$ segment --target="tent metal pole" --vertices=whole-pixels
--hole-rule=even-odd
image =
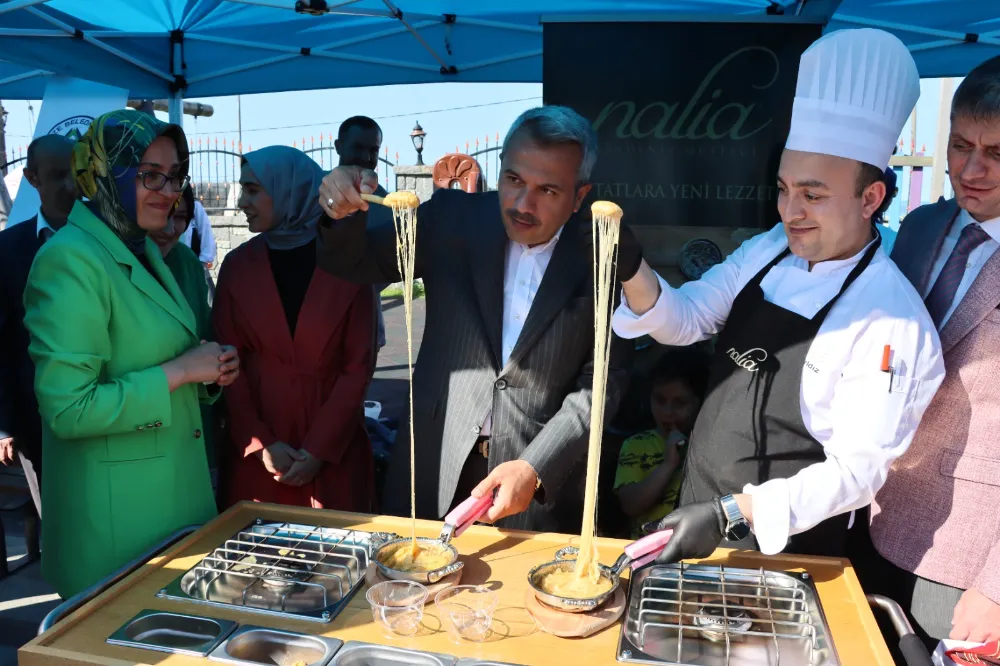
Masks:
[[[168,101],[168,108],[169,122],[183,127],[183,91],[179,91],[175,93],[172,93]]]
[[[393,4],[392,0],[383,0],[384,4],[391,10],[396,18],[412,35],[418,42],[440,65],[443,69],[450,69],[451,66],[426,42],[416,29],[409,23],[400,10]]]
[[[189,84],[242,72],[291,60],[301,55],[301,48],[270,44],[264,44],[235,39],[189,33],[185,35],[185,39],[226,45],[241,46],[284,53],[288,55],[274,57],[228,68],[188,79]],[[406,27],[396,26],[389,29],[349,39],[319,45],[311,48],[311,54],[318,55],[322,51],[344,47],[367,42],[407,32]],[[420,28],[438,24],[440,20],[421,22],[415,26]]]
[[[472,70],[534,57],[541,57],[544,52],[540,49],[536,50],[528,51],[492,59],[457,65],[458,70],[464,72]]]
[[[395,18],[391,12],[385,11],[362,9],[355,9],[349,8],[343,5],[338,5],[330,9],[327,14],[341,14],[380,18]],[[290,2],[280,2],[280,0],[225,0],[233,3],[281,9],[292,11],[294,8]]]
[[[503,30],[517,31],[538,34],[542,33],[541,26],[516,24],[496,21],[468,18],[458,16],[455,21],[456,25],[465,25],[492,28]]]
[[[64,31],[54,30],[28,29],[2,28],[0,31],[0,36],[9,37],[40,38],[68,38],[73,36]]]
[[[2,79],[0,79],[0,86],[31,78],[38,76],[48,75],[52,73],[45,70],[34,70],[32,71]]]
[[[151,38],[158,39],[164,36],[164,32],[135,32],[107,30],[96,30],[86,33],[94,37],[102,39],[111,38]]]
[[[250,70],[295,59],[300,56],[297,54],[276,56],[271,58],[257,61],[244,65],[236,66],[220,70],[203,75],[187,78],[188,85],[199,83],[204,81]]]
[[[134,66],[165,80],[173,82],[175,78],[167,73],[157,69],[85,33],[82,33],[81,38],[88,43]],[[71,26],[33,7],[28,7],[26,11],[57,27],[72,36],[76,36],[77,30]]]
[[[297,47],[274,44],[266,44],[236,39],[187,33],[184,38],[187,40],[236,46],[243,46],[263,50],[300,55],[302,47]],[[312,52],[321,50],[325,51],[368,42],[382,38],[407,32],[406,27],[396,26],[392,28],[347,39],[318,45],[310,48]],[[427,21],[414,25],[419,28],[440,24],[440,21]]]
[[[950,40],[938,40],[906,46],[911,53],[948,47],[957,45],[963,43],[962,41]]]
[[[440,72],[440,67],[431,65],[426,65],[402,61],[387,59],[320,51],[316,52],[314,51],[311,55],[332,59],[380,65],[384,65],[408,69],[433,72]]]
[[[260,60],[249,63],[220,70],[188,79],[189,84],[242,72],[291,60],[301,55],[301,48],[267,44],[262,44],[239,40],[190,33],[185,35],[185,39],[219,44],[248,47],[275,51],[288,54]],[[312,48],[311,53],[317,56],[320,52],[367,42],[407,32],[406,28],[401,26],[394,26],[392,28],[349,39],[323,44]],[[439,23],[441,21],[426,21],[416,25],[420,27],[425,27]]]
[[[50,0],[11,0],[0,6],[0,14],[35,6],[48,2]]]
[[[838,14],[833,17],[834,21],[877,28],[906,32],[928,36],[955,40],[960,42],[964,42],[966,34],[952,31],[946,31],[885,21],[870,19],[849,15]]]

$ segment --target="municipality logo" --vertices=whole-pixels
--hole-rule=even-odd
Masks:
[[[63,135],[75,141],[78,140],[85,134],[93,120],[91,116],[80,115],[68,118],[56,124],[48,133]]]

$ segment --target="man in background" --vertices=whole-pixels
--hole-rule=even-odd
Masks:
[[[62,135],[46,135],[35,140],[29,145],[24,177],[38,192],[41,203],[37,216],[0,232],[0,351],[0,464],[11,465],[16,454],[24,471],[37,512],[41,517],[41,422],[34,390],[34,366],[27,353],[29,338],[23,324],[24,312],[22,298],[30,268],[38,250],[56,231],[64,226],[77,197],[71,166],[73,142]]]
[[[930,647],[945,638],[982,642],[1000,639],[1000,439],[1000,394],[995,385],[1000,369],[1000,144],[1000,56],[975,67],[957,89],[952,103],[947,162],[955,198],[923,206],[905,216],[891,257],[921,295],[940,334],[947,376],[922,418],[910,448],[896,461],[871,506],[870,536],[876,552],[851,556],[866,591],[884,594],[899,602],[913,617],[917,631]]]
[[[367,116],[354,116],[345,120],[340,126],[334,146],[339,158],[339,166],[350,166],[377,171],[378,159],[383,137],[381,129],[377,122]],[[373,285],[377,320],[377,343],[375,347],[376,360],[379,350],[386,345],[384,320],[380,293],[389,285],[383,284]],[[371,211],[370,216],[386,215],[391,220],[389,209]],[[374,193],[379,196],[385,196],[387,192],[380,184]]]

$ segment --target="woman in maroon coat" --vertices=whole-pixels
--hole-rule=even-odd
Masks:
[[[316,224],[322,213],[316,193],[325,172],[300,150],[276,145],[244,155],[239,206],[247,216],[250,230],[260,234],[227,255],[220,274],[212,314],[217,337],[237,346],[242,361],[241,376],[225,393],[231,444],[223,464],[223,497],[226,504],[249,500],[361,512],[370,511],[373,492],[373,455],[364,422],[363,401],[372,370],[375,317],[371,286],[348,283],[316,268]]]

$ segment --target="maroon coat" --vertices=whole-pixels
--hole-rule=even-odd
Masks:
[[[236,382],[225,390],[229,442],[220,442],[223,458],[223,501],[226,506],[242,500],[249,500],[361,512],[371,511],[373,491],[373,456],[364,421],[363,402],[372,371],[374,334],[374,306],[370,286],[353,284],[316,269],[301,308],[293,341],[273,275],[264,238],[259,235],[228,255],[220,274],[213,306],[213,320],[217,341],[238,347],[242,370]],[[277,483],[254,453],[278,441],[303,448],[326,463],[312,482],[299,488]]]

